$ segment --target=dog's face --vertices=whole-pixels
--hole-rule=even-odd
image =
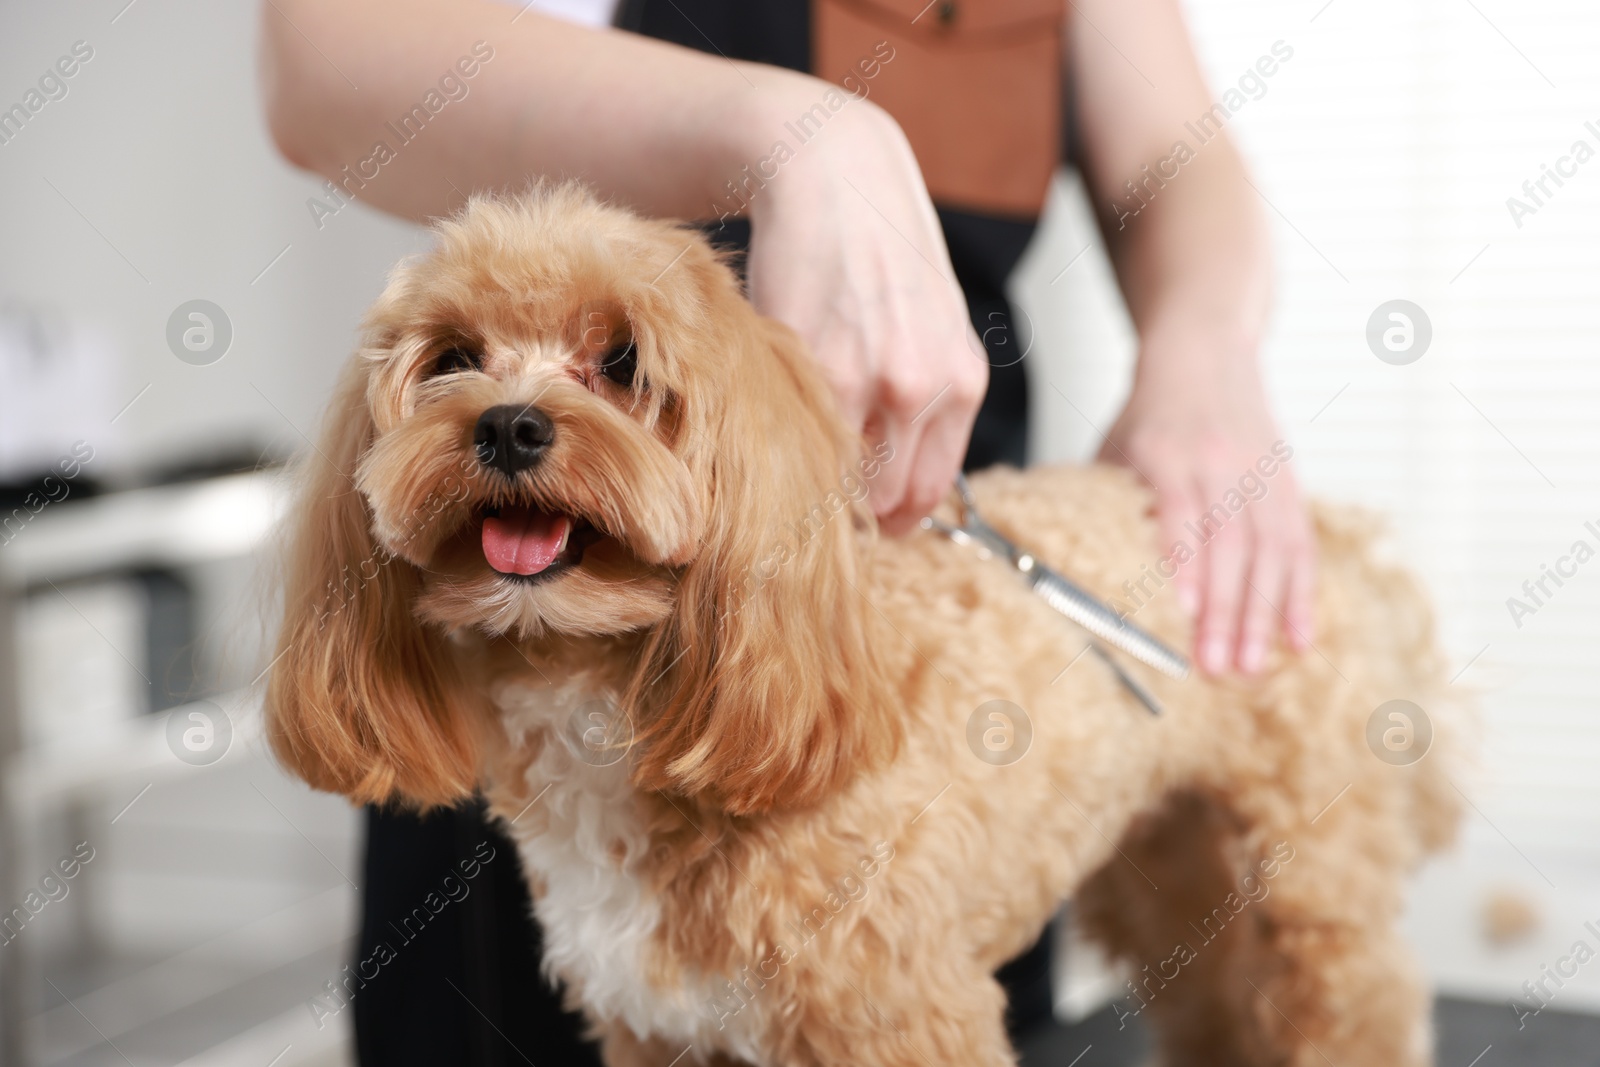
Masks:
[[[369,364],[366,398],[374,433],[354,475],[380,548],[418,567],[422,583],[416,610],[431,623],[522,636],[628,633],[663,620],[671,609],[678,568],[694,559],[714,490],[706,457],[708,413],[733,400],[729,363],[751,347],[745,315],[713,312],[728,299],[725,273],[696,237],[678,228],[623,216],[574,194],[547,200],[478,204],[460,220],[443,226],[434,252],[400,269],[369,318],[364,358]]]
[[[435,250],[398,268],[367,320],[364,342],[335,401],[300,511],[290,556],[281,650],[267,699],[276,751],[309,782],[359,798],[446,802],[471,792],[490,709],[459,667],[463,642],[509,639],[534,657],[550,641],[631,634],[592,646],[597,676],[623,679],[614,695],[636,720],[635,780],[652,788],[711,795],[733,811],[814,799],[888,739],[870,712],[883,695],[867,652],[871,623],[858,587],[859,545],[872,523],[851,486],[861,472],[859,440],[840,423],[820,377],[790,331],[755,314],[730,271],[694,231],[605,206],[572,186],[507,200],[479,200],[438,228]],[[821,513],[826,520],[797,539],[790,528]]]

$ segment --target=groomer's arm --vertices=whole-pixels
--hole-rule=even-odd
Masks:
[[[1305,649],[1311,637],[1315,560],[1308,518],[1291,470],[1278,464],[1273,445],[1281,438],[1267,404],[1257,358],[1270,302],[1271,258],[1263,208],[1226,130],[1201,142],[1192,129],[1216,102],[1204,82],[1176,0],[1075,0],[1069,38],[1094,200],[1139,337],[1138,367],[1130,401],[1110,432],[1102,458],[1136,467],[1157,490],[1164,553],[1180,541],[1197,554],[1177,572],[1179,594],[1197,618],[1196,657],[1207,672],[1259,669],[1274,631],[1282,627],[1292,648]],[[1207,509],[1259,493],[1205,543],[1195,534]],[[1263,479],[1257,466],[1264,456],[1275,473]],[[1228,115],[1221,108],[1210,119],[1208,134]]]
[[[769,159],[787,123],[819,103],[828,86],[810,75],[708,55],[614,30],[597,31],[484,0],[265,0],[262,11],[264,88],[272,134],[288,160],[335,180],[372,154],[375,141],[389,141],[396,154],[358,194],[368,204],[417,221],[460,207],[462,192],[523,188],[531,176],[584,179],[610,198],[652,215],[707,219],[742,203],[729,197],[725,183]],[[958,468],[988,378],[935,214],[912,152],[897,124],[870,101],[856,100],[831,118],[824,133],[804,143],[748,205],[755,232],[748,264],[752,297],[760,309],[793,327],[809,342],[849,421],[874,445],[887,441],[894,453],[871,484],[869,499],[888,531],[907,530],[947,492]],[[468,96],[447,104],[413,141],[399,147],[385,123],[398,122],[480,41],[494,54],[466,84]]]
[[[766,149],[752,135],[785,98],[798,99],[808,78],[779,68],[722,61],[634,35],[596,32],[513,6],[476,0],[267,0],[262,9],[265,87],[272,133],[291,162],[330,177],[370,155],[375,140],[397,141],[384,124],[397,123],[479,41],[493,54],[465,84],[468,97],[450,105],[359,194],[362,201],[417,221],[460,205],[455,189],[522,188],[530,175],[581,176],[644,213],[702,218],[725,193],[721,184]]]

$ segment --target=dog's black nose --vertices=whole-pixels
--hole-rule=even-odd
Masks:
[[[553,440],[554,426],[550,418],[538,408],[531,405],[501,405],[484,410],[475,426],[474,442],[480,463],[512,476],[535,465]]]

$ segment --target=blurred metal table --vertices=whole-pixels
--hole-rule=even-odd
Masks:
[[[276,471],[240,474],[162,487],[114,492],[84,500],[50,504],[31,517],[12,540],[0,546],[0,916],[21,905],[27,832],[20,820],[22,811],[84,803],[102,798],[105,783],[130,775],[182,769],[164,749],[158,719],[132,720],[95,744],[69,752],[27,747],[24,743],[18,622],[20,605],[29,592],[45,586],[153,566],[177,569],[254,555],[266,542],[285,510],[288,479]],[[0,946],[0,1067],[31,1066],[30,1005],[39,982],[25,937]]]

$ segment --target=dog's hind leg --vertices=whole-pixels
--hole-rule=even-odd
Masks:
[[[1356,796],[1320,815],[1316,823],[1282,827],[1236,815],[1220,800],[1188,792],[1172,796],[1159,812],[1135,822],[1121,843],[1121,853],[1088,881],[1077,896],[1083,930],[1135,966],[1135,977],[1116,1007],[1120,1017],[1136,1013],[1154,1024],[1164,1067],[1366,1064],[1415,1067],[1431,1062],[1427,993],[1396,930],[1404,866],[1385,855],[1380,836],[1394,820]]]
[[[1420,1067],[1433,1062],[1429,990],[1399,930],[1406,874],[1414,861],[1412,846],[1403,840],[1410,829],[1402,819],[1403,799],[1395,781],[1359,779],[1348,794],[1309,823],[1270,828],[1279,864],[1260,905],[1274,956],[1284,964],[1254,977],[1254,993],[1276,1033],[1279,1046],[1295,1050],[1289,1062],[1297,1067],[1335,1063]]]
[[[1135,821],[1119,844],[1119,853],[1082,885],[1074,901],[1081,930],[1136,972],[1115,1004],[1122,1025],[1135,1015],[1154,1025],[1164,1067],[1228,1064],[1232,1067],[1272,1067],[1290,1062],[1250,983],[1287,965],[1274,958],[1265,915],[1240,888],[1240,880],[1251,868],[1240,819],[1218,802],[1200,793],[1184,792],[1171,795],[1158,810]]]

